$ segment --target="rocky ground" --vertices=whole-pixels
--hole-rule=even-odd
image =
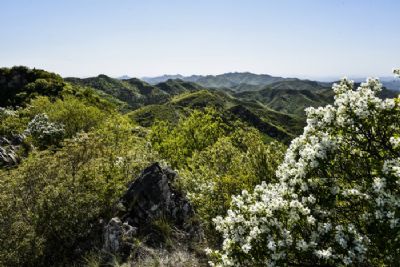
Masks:
[[[199,259],[204,258],[200,249],[203,239],[203,233],[190,203],[173,185],[173,181],[178,178],[177,173],[168,168],[162,168],[159,163],[154,163],[143,171],[129,186],[128,190],[122,197],[117,205],[118,209],[115,217],[110,220],[104,230],[104,237],[103,254],[117,256],[121,261],[133,266],[147,266],[157,262],[161,266],[200,266],[204,264]]]

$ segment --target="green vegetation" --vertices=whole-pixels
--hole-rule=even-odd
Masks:
[[[255,186],[263,181],[272,183],[275,179],[275,170],[282,160],[285,149],[283,145],[277,142],[264,143],[262,136],[258,131],[253,128],[244,127],[240,125],[236,125],[237,127],[233,133],[229,136],[220,137],[214,144],[201,151],[196,151],[188,161],[187,165],[182,168],[180,172],[182,179],[178,181],[180,186],[187,194],[192,203],[194,204],[197,212],[203,223],[203,227],[206,232],[210,244],[221,236],[215,232],[212,219],[219,215],[223,215],[228,210],[231,201],[231,197],[240,193],[244,190],[252,191]]]
[[[131,120],[114,110],[111,103],[107,103],[100,109],[104,100],[98,101],[95,93],[67,86],[57,97],[39,96],[25,103],[25,107],[12,110],[2,109],[1,130],[3,136],[10,136],[17,133],[25,133],[27,137],[26,142],[31,146],[29,155],[15,168],[0,169],[0,253],[0,266],[47,266],[70,264],[72,260],[83,256],[87,249],[101,246],[101,233],[103,224],[113,213],[115,201],[120,197],[132,176],[157,159],[156,154],[152,152],[145,138],[147,131],[135,125]],[[32,95],[40,93],[34,91]]]
[[[114,102],[119,101],[119,109],[124,112],[132,110],[129,115],[132,119],[141,125],[146,127],[150,126],[157,120],[166,120],[175,124],[181,116],[185,116],[194,109],[203,109],[206,107],[214,107],[230,121],[232,116],[236,119],[240,119],[244,122],[257,128],[266,135],[287,142],[297,134],[300,134],[304,124],[304,118],[298,118],[297,114],[287,114],[269,107],[263,103],[253,99],[255,97],[236,97],[231,92],[224,90],[210,90],[191,82],[179,80],[169,80],[155,85],[151,85],[137,79],[120,80],[111,78],[104,75],[100,75],[96,77],[84,79],[72,78],[65,79],[72,83],[81,86],[90,86],[102,93],[109,99]],[[315,107],[318,103],[323,104],[326,102],[312,102]],[[304,109],[304,105],[297,109]],[[246,110],[244,114],[242,106]]]
[[[195,151],[200,151],[213,144],[221,137],[228,134],[228,125],[226,125],[218,115],[215,110],[210,109],[204,113],[200,111],[195,111],[186,119],[180,120],[176,126],[172,125],[167,122],[161,121],[155,124],[152,128],[150,139],[154,147],[160,154],[163,158],[167,159],[173,168],[178,168],[186,165],[187,161]]]
[[[60,76],[58,75],[41,70],[34,69],[30,69],[20,66],[22,67],[6,68],[0,68],[0,106],[4,107],[9,106],[21,106],[27,103],[31,99],[38,95],[51,96],[58,96],[61,91],[66,87],[66,84]]]
[[[333,101],[333,97],[331,94],[331,90],[323,87],[314,82],[312,83],[305,81],[291,81],[289,82],[279,82],[268,86],[262,89],[255,91],[247,91],[235,94],[235,96],[243,99],[256,101],[265,105],[274,110],[288,114],[291,114],[295,116],[304,116],[305,114],[304,109],[311,106],[314,107],[323,106]]]
[[[272,181],[274,169],[283,157],[283,146],[275,142],[266,145],[267,136],[239,119],[232,110],[240,101],[223,92],[208,91],[197,85],[187,82],[170,80],[153,87],[137,80],[119,81],[102,75],[84,82],[68,79],[74,83],[69,84],[61,80],[64,86],[55,96],[42,92],[40,88],[34,89],[30,97],[24,99],[22,107],[12,106],[8,109],[1,109],[1,135],[8,136],[24,133],[29,148],[18,167],[2,169],[0,173],[2,201],[0,208],[2,234],[1,239],[5,239],[0,248],[0,263],[6,265],[38,266],[67,264],[75,257],[83,257],[88,252],[86,246],[92,250],[101,245],[101,233],[103,225],[113,214],[115,201],[120,197],[132,176],[156,159],[165,161],[182,174],[176,186],[186,194],[197,209],[208,239],[218,245],[210,218],[224,214],[229,205],[231,195],[238,194],[245,188],[249,190],[261,181]],[[171,229],[167,222],[155,221],[154,225],[167,240]],[[125,98],[120,89],[138,93],[127,95],[136,97]],[[201,192],[198,188],[211,185],[208,195]],[[272,118],[281,114],[267,109],[267,114]],[[119,113],[128,107],[134,110],[125,115]],[[157,91],[169,97],[159,101]],[[261,106],[249,103],[250,108],[264,110]],[[136,126],[135,122],[152,127],[147,129]],[[222,197],[210,198],[216,192]],[[144,105],[153,102],[160,104]],[[221,152],[225,157],[218,157]]]
[[[278,142],[265,143],[263,135],[254,128],[245,125],[239,121],[225,122],[215,109],[208,108],[204,111],[194,111],[186,118],[182,119],[175,125],[162,121],[155,123],[152,128],[150,139],[155,150],[174,168],[178,169],[182,179],[177,181],[178,187],[184,191],[195,206],[198,215],[203,223],[209,242],[218,240],[212,224],[212,218],[224,214],[229,207],[232,195],[238,194],[243,190],[250,190],[263,181],[270,182],[274,181],[275,170],[283,158],[285,147]]]
[[[154,235],[160,237],[159,248],[150,248],[144,236],[135,236],[133,258],[121,259],[116,255],[107,255],[113,266],[128,266],[127,261],[138,266],[203,266],[207,260],[205,254],[199,253],[206,245],[217,250],[208,250],[216,264],[243,266],[260,266],[268,262],[302,264],[325,266],[356,263],[378,266],[392,265],[398,257],[398,226],[398,200],[399,100],[376,98],[379,84],[373,80],[356,92],[348,81],[334,88],[337,95],[333,106],[308,110],[307,126],[300,137],[306,122],[304,108],[334,103],[333,92],[320,83],[245,73],[233,73],[215,76],[200,76],[184,77],[180,80],[164,80],[154,85],[137,79],[119,80],[102,75],[85,79],[72,78],[64,79],[53,73],[24,67],[0,68],[0,161],[0,208],[0,266],[103,266],[107,261],[101,251],[104,226],[122,209],[117,203],[130,183],[144,169],[156,161],[171,167],[180,175],[178,179],[168,181],[176,194],[184,195],[196,211],[193,220],[200,224],[205,236],[195,244],[178,243],[176,235],[183,235],[166,219],[160,218],[147,222]],[[380,98],[393,98],[393,91],[381,90]],[[7,164],[6,157],[18,158],[15,164]],[[343,247],[343,238],[350,247]],[[231,87],[209,89],[205,87]]]
[[[54,152],[50,150],[34,151],[16,169],[4,170],[0,173],[1,185],[1,230],[0,263],[9,266],[46,266],[60,263],[72,258],[77,249],[85,246],[87,242],[93,242],[92,247],[100,243],[102,226],[99,220],[109,218],[115,202],[124,190],[126,183],[132,179],[131,175],[138,172],[155,159],[146,145],[145,139],[132,135],[132,124],[125,118],[114,114],[94,130],[85,133],[81,132],[72,138],[64,141],[61,148]]]
[[[94,88],[106,94],[127,104],[130,109],[135,109],[147,105],[164,103],[171,98],[171,96],[186,92],[197,90],[201,88],[199,85],[187,82],[176,80],[169,80],[154,86],[135,78],[124,80],[113,79],[105,75],[100,75],[96,77],[83,79],[75,78],[67,78],[66,80],[76,85]]]

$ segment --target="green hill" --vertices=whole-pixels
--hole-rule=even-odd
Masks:
[[[66,78],[65,80],[73,84],[90,87],[112,96],[117,99],[126,103],[132,110],[147,105],[158,104],[167,102],[171,97],[171,96],[186,92],[189,92],[202,89],[202,87],[196,84],[179,80],[171,80],[155,85],[151,85],[141,80],[134,78],[123,80],[115,79],[102,74],[96,77],[82,79],[78,78]]]
[[[122,101],[127,103],[131,108],[136,108],[140,107],[144,105],[160,103],[167,101],[169,95],[163,91],[140,80],[134,78],[126,80],[120,80],[109,77],[105,75],[100,75],[96,77],[87,78],[83,79],[75,78],[66,78],[65,80],[74,84],[91,87],[104,92]]]
[[[304,109],[311,106],[315,107],[322,106],[333,102],[333,95],[330,93],[332,90],[322,86],[315,82],[298,80],[292,81],[285,81],[274,83],[257,91],[246,91],[233,94],[240,99],[251,100],[260,103],[274,110],[281,112],[298,116],[305,116]]]
[[[304,117],[305,115],[304,109],[308,107],[318,107],[333,103],[334,92],[331,88],[331,84],[322,84],[318,82],[305,80],[294,79],[294,80],[276,82],[257,90],[251,86],[250,90],[234,93],[232,94],[237,98],[262,104],[274,110],[300,117]],[[384,88],[378,95],[383,98],[392,98],[397,96],[397,92]],[[356,89],[360,84],[355,84]],[[245,89],[245,85],[241,85],[243,86],[242,90]]]
[[[0,68],[0,107],[11,106],[18,106],[26,104],[31,99],[38,95],[51,96],[57,96],[66,86],[66,84],[60,76],[56,74],[42,70],[32,69],[22,66],[18,66],[11,68]]]
[[[195,109],[203,109],[207,107],[214,107],[224,113],[227,118],[233,116],[255,127],[268,136],[284,141],[288,141],[294,136],[300,134],[305,122],[305,108],[323,106],[333,103],[333,92],[329,84],[324,84],[314,81],[295,79],[286,79],[265,75],[258,75],[250,73],[229,73],[215,76],[192,76],[179,79],[171,79],[152,85],[144,81],[134,78],[123,80],[114,79],[104,75],[85,79],[71,78],[65,79],[73,84],[90,87],[102,92],[104,97],[125,103],[123,111],[130,111],[129,117],[143,126],[150,126],[157,120],[167,120],[174,123],[182,116],[187,115],[188,111]],[[380,94],[384,97],[392,97],[396,94],[391,91],[385,90]],[[189,81],[185,81],[185,79],[195,80],[202,85]],[[204,84],[215,89],[205,89]]]
[[[303,120],[290,115],[275,111],[252,101],[241,100],[231,95],[221,91],[206,90],[194,91],[196,92],[185,93],[175,96],[167,103],[160,105],[153,105],[142,107],[128,114],[131,118],[143,126],[150,126],[157,120],[167,120],[173,123],[177,121],[180,116],[185,116],[190,110],[197,109],[203,109],[207,107],[213,107],[220,111],[227,120],[239,119],[256,128],[269,137],[277,139],[286,142],[290,140],[297,134],[299,134],[303,126]]]
[[[205,88],[193,82],[189,82],[178,79],[170,79],[166,81],[156,84],[155,87],[156,87],[172,96],[188,92],[191,92],[203,89]]]

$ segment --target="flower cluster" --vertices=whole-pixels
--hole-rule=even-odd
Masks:
[[[15,116],[16,114],[17,113],[13,110],[2,107],[0,107],[0,118],[10,116]]]
[[[275,184],[262,184],[256,187],[253,193],[244,192],[239,196],[234,197],[226,217],[218,217],[214,220],[217,230],[223,234],[224,240],[222,249],[218,251],[207,250],[213,266],[279,266],[287,264],[324,265],[394,264],[400,259],[400,149],[399,145],[400,125],[400,110],[399,99],[380,99],[377,95],[382,86],[377,79],[369,79],[354,90],[352,81],[345,79],[333,86],[335,97],[334,104],[324,107],[307,109],[307,124],[302,135],[292,141],[284,160],[276,172],[279,182]]]
[[[46,147],[50,145],[55,145],[59,143],[62,139],[64,135],[64,129],[62,125],[55,123],[51,122],[46,114],[42,113],[37,115],[30,121],[26,130],[26,134],[31,135],[36,144],[40,147]]]

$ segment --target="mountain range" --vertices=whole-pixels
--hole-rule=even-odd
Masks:
[[[263,86],[280,81],[301,80],[297,78],[286,78],[264,74],[256,74],[248,72],[232,72],[216,75],[198,75],[184,76],[179,74],[173,75],[165,75],[154,77],[142,77],[141,79],[151,84],[155,84],[166,81],[170,79],[180,79],[186,81],[194,82],[206,87],[220,88],[222,87],[231,88],[233,87],[240,88],[244,91],[260,89],[258,86]],[[394,90],[400,90],[400,79],[396,79],[393,77],[380,77],[381,82],[387,89]],[[331,86],[334,81],[329,82],[315,81],[323,85]],[[365,81],[365,78],[354,78],[354,82],[361,82]],[[130,76],[125,75],[120,78],[122,79],[126,79]]]
[[[244,84],[255,86],[263,85],[267,85],[279,81],[286,80],[286,78],[279,77],[275,77],[270,75],[264,74],[256,74],[248,72],[233,72],[217,75],[205,75],[207,76],[199,75],[183,76],[179,74],[175,75],[165,75],[157,77],[144,77],[141,79],[151,84],[156,84],[165,81],[169,79],[180,79],[186,81],[194,82],[200,85],[207,87],[212,87],[219,88],[224,87],[228,88]]]
[[[166,120],[175,123],[190,110],[208,107],[216,108],[229,119],[233,116],[253,126],[268,136],[285,142],[290,140],[300,133],[305,124],[305,108],[322,106],[333,103],[333,91],[331,87],[332,83],[304,80],[293,78],[286,78],[248,73],[227,73],[214,76],[206,76],[194,75],[186,77],[179,75],[166,75],[158,77],[141,79],[125,77],[121,79],[112,78],[102,74],[96,77],[84,78],[65,78],[64,80],[73,84],[85,87],[93,88],[106,98],[111,99],[120,106],[120,110],[129,114],[129,117],[143,126],[150,126],[157,120]],[[381,97],[395,97],[397,92],[385,89],[381,93]]]

